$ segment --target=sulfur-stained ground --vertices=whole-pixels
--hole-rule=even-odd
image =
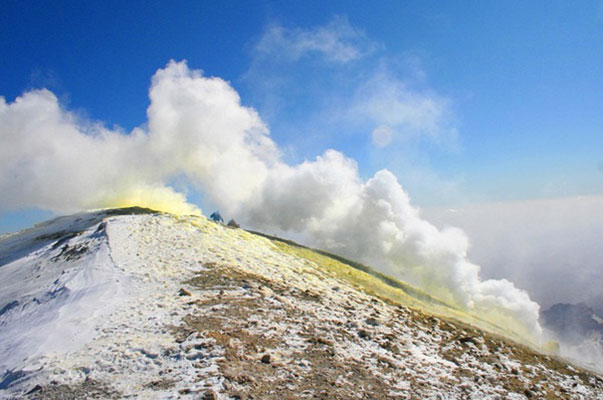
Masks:
[[[603,380],[597,375],[572,366],[552,356],[541,354],[527,347],[420,306],[421,301],[339,261],[300,248],[206,221],[201,217],[179,218],[168,215],[143,214],[109,216],[101,222],[112,262],[128,280],[127,299],[99,321],[92,335],[80,349],[63,354],[47,354],[35,359],[36,368],[15,379],[8,389],[0,392],[0,397],[45,399],[94,398],[273,399],[603,399]],[[50,244],[44,256],[50,261],[70,249]],[[86,234],[98,240],[98,227],[77,236],[79,249],[85,249]]]

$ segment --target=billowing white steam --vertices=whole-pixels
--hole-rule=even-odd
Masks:
[[[339,252],[411,280],[461,306],[492,318],[509,317],[531,333],[539,334],[538,316],[539,308],[525,293],[506,280],[479,281],[479,267],[467,261],[468,239],[459,229],[440,230],[421,218],[394,175],[384,169],[367,181],[360,179],[355,161],[334,150],[329,150],[315,160],[292,166],[281,161],[277,146],[269,137],[268,129],[254,110],[241,106],[238,94],[228,83],[218,78],[203,77],[200,72],[189,70],[185,62],[171,62],[153,76],[147,126],[126,134],[108,130],[101,125],[82,121],[60,107],[56,97],[47,90],[30,91],[9,104],[0,97],[0,210],[28,207],[37,207],[61,212],[102,207],[137,204],[185,213],[198,211],[186,202],[185,197],[168,186],[169,178],[184,175],[227,214],[256,228],[301,233],[313,245]]]

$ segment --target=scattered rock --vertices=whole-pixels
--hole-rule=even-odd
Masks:
[[[232,219],[228,222],[227,226],[234,228],[240,228],[240,225],[233,219]]]
[[[229,379],[239,384],[251,384],[255,383],[256,379],[252,376],[243,374],[239,375],[238,375],[230,377]]]
[[[400,352],[400,348],[396,344],[389,340],[387,342],[380,344],[382,348],[383,348],[393,353],[394,354],[399,354]]]
[[[306,289],[303,293],[304,297],[310,300],[315,301],[320,301],[321,297],[321,295],[320,294],[309,289]]]
[[[363,339],[370,339],[371,336],[369,332],[363,329],[360,329],[358,332],[358,336]]]
[[[274,293],[270,288],[266,286],[262,286],[259,290],[263,297],[271,297]]]
[[[210,390],[205,392],[202,398],[204,400],[216,400],[218,399],[217,394],[212,390]]]
[[[150,388],[154,390],[164,390],[172,388],[176,382],[175,380],[169,379],[157,379],[159,380],[154,380],[144,385],[144,387]]]
[[[37,385],[24,395],[31,400],[51,399],[79,399],[102,398],[104,399],[123,398],[120,393],[116,392],[109,387],[105,383],[94,380],[87,377],[83,382],[68,384],[54,384],[46,386]],[[1,398],[10,398],[4,396]],[[9,397],[13,399],[18,397]],[[22,395],[17,398],[22,398]]]
[[[151,359],[156,359],[159,355],[151,350],[146,349],[142,348],[144,349],[140,349],[141,354],[142,354]]]
[[[38,384],[39,385],[34,386],[31,390],[26,393],[27,395],[32,394],[41,391],[43,391],[43,387],[42,386]]]
[[[172,342],[134,342],[126,356],[155,367],[159,375],[142,387],[156,391],[170,391],[171,396],[184,398],[213,399],[315,398],[322,399],[375,398],[481,397],[504,398],[506,394],[530,400],[547,396],[563,397],[559,390],[568,390],[568,398],[578,397],[583,391],[590,394],[583,398],[598,398],[603,382],[584,378],[581,371],[568,369],[554,360],[557,373],[538,356],[509,343],[502,349],[497,338],[473,329],[459,322],[457,326],[403,306],[397,308],[388,301],[376,302],[343,279],[336,279],[322,270],[313,264],[295,264],[288,255],[273,260],[267,257],[262,246],[257,259],[228,251],[231,240],[225,235],[224,243],[208,244],[207,253],[199,253],[194,244],[177,236],[165,249],[182,245],[184,249],[195,248],[195,255],[223,261],[219,263],[198,262],[204,266],[191,281],[175,281],[168,294],[173,301],[160,301],[165,308],[159,313],[182,317],[177,325],[168,327],[173,336]],[[26,383],[19,393],[34,398],[94,398],[97,392],[104,398],[122,396],[108,389],[117,373],[103,387],[89,379],[82,385],[63,386],[53,393],[53,385],[33,387],[36,383]],[[238,237],[241,231],[213,227],[219,234]],[[105,372],[115,371],[110,364],[85,364]],[[582,379],[574,382],[564,378],[568,371]],[[296,269],[290,274],[285,267],[290,261]],[[90,374],[88,366],[80,368],[85,373]],[[542,382],[542,388],[535,387],[533,382]],[[172,306],[179,313],[169,314]],[[179,300],[180,295],[194,298]],[[147,356],[141,358],[134,349]],[[162,253],[162,260],[171,258]],[[496,362],[496,373],[491,367]]]
[[[476,344],[476,342],[475,337],[469,336],[466,336],[458,338],[458,341],[463,344],[470,342],[474,344]]]
[[[333,346],[334,344],[334,342],[333,341],[322,337],[314,336],[307,340],[311,343],[316,344],[320,344],[324,345]]]

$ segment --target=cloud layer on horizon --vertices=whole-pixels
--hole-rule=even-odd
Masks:
[[[482,265],[482,274],[487,277],[496,278],[504,276],[530,292],[531,296],[546,309],[556,303],[574,303],[585,302],[603,316],[603,294],[600,289],[603,278],[603,249],[600,244],[603,233],[603,196],[575,197],[469,205],[453,209],[445,208],[424,209],[423,214],[441,228],[448,226],[457,226],[463,229],[471,239],[472,245],[468,253],[471,258]]]

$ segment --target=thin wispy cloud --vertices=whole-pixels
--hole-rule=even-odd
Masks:
[[[374,42],[368,39],[364,32],[353,27],[345,17],[335,17],[332,21],[323,26],[312,27],[307,29],[299,28],[290,28],[277,24],[270,26],[264,33],[254,48],[254,56],[258,58],[268,58],[273,61],[296,62],[306,56],[318,56],[327,61],[337,63],[346,63],[357,60],[375,51],[379,46]]]
[[[336,17],[325,25],[306,27],[291,27],[280,24],[270,25],[253,45],[251,65],[244,77],[263,116],[267,118],[271,125],[284,126],[294,125],[296,129],[321,132],[321,140],[328,144],[328,137],[346,136],[362,143],[371,143],[376,150],[392,147],[403,153],[408,151],[408,144],[434,144],[444,150],[456,150],[460,147],[451,107],[452,101],[429,86],[428,78],[418,54],[403,54],[394,60],[383,55],[383,47],[365,32],[351,25],[346,17]],[[296,120],[290,111],[303,103],[305,108],[303,120]]]
[[[392,140],[388,141],[386,145],[393,140],[397,140],[405,142],[413,140],[423,140],[451,148],[458,146],[458,133],[451,121],[452,114],[449,99],[430,88],[421,89],[413,88],[413,82],[397,76],[386,67],[379,67],[356,91],[351,103],[346,106],[346,117],[355,123],[364,123],[383,129],[387,127],[391,132]],[[378,147],[385,147],[383,142],[373,140]],[[372,137],[375,139],[375,130]]]

